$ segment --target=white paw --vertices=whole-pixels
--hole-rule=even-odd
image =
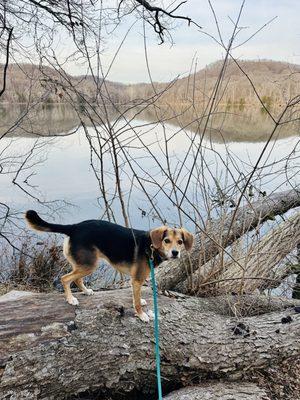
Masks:
[[[75,306],[79,305],[79,301],[73,296],[68,299],[67,298],[67,302],[71,305],[74,305]]]
[[[90,296],[94,294],[94,291],[91,289],[87,289],[82,293],[85,295]]]
[[[148,323],[150,320],[149,316],[144,312],[141,313],[136,315],[142,320],[142,321]]]
[[[147,301],[145,299],[141,299],[141,306],[146,306],[147,305]]]
[[[150,320],[154,320],[155,316],[153,312],[150,310],[149,311],[148,309],[147,314]]]

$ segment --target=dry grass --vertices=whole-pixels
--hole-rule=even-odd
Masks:
[[[0,295],[12,290],[49,291],[54,290],[54,282],[57,277],[62,275],[70,268],[62,253],[62,248],[54,241],[49,241],[34,243],[28,238],[22,246],[22,253],[11,254],[11,249],[6,248],[1,257],[0,264],[5,265],[5,268],[0,278]]]

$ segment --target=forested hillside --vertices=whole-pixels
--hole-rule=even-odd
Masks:
[[[104,101],[109,101],[106,96],[108,90],[111,102],[123,102],[128,100],[123,84],[106,81],[104,85],[102,80],[95,79],[91,76],[73,76],[66,74],[63,70],[58,71],[53,68],[29,64],[11,64],[8,68],[6,87],[5,92],[1,98],[1,103],[33,103],[40,100],[47,103],[66,103],[75,98],[79,103],[87,99],[92,102],[95,102],[95,97],[101,94],[104,96]],[[0,65],[0,76],[3,77],[3,65]],[[85,95],[83,100],[82,94]]]
[[[69,102],[68,88],[72,88],[72,101],[77,88],[79,94],[76,99],[79,103],[83,101],[80,93],[85,93],[89,101],[94,102],[97,96],[106,103],[122,104],[152,97],[155,93],[152,85],[144,83],[127,85],[110,81],[106,81],[88,76],[74,76],[68,75],[63,71],[58,71],[51,68],[27,64],[11,64],[9,68],[7,78],[7,88],[0,102],[16,103],[33,102],[40,100],[50,103]],[[265,106],[269,108],[277,108],[284,105],[300,91],[300,66],[277,61],[263,60],[261,61],[239,61],[238,65],[232,61],[228,63],[222,76],[221,85],[222,89],[218,93],[218,105],[228,110],[237,107],[241,110],[249,106],[262,107],[253,88],[255,88]],[[223,65],[223,61],[218,61],[195,73],[170,83],[154,83],[156,94],[161,93],[158,99],[159,103],[175,105],[193,103],[196,108],[202,108],[212,95]],[[3,64],[0,68],[0,75],[3,76]]]
[[[227,65],[223,73],[217,98],[217,104],[227,110],[238,108],[241,112],[245,107],[263,107],[252,87],[254,86],[264,105],[268,108],[279,108],[284,106],[288,100],[299,94],[300,82],[300,66],[298,65],[268,60],[260,61],[239,61],[237,66],[232,60]],[[214,92],[215,86],[223,66],[223,61],[218,61],[195,73],[183,78],[177,80],[160,98],[160,102],[172,104],[179,104],[192,103],[197,108],[201,108],[206,105],[209,99]],[[151,85],[131,85],[131,93],[135,96],[141,96],[143,91],[146,91],[149,97],[153,92]],[[166,84],[156,84],[157,91],[166,89]]]

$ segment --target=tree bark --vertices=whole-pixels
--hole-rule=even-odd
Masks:
[[[293,289],[292,297],[298,299],[300,299],[300,242],[298,242],[297,247],[297,265],[295,269],[294,267],[294,272],[296,275],[296,283]]]
[[[176,290],[183,293],[196,293],[199,295],[216,294],[236,292],[241,293],[253,292],[257,289],[263,289],[270,286],[273,287],[279,286],[283,277],[285,277],[290,269],[289,264],[283,265],[280,264],[291,252],[297,248],[300,234],[300,213],[297,213],[271,230],[265,235],[246,252],[241,244],[241,255],[234,255],[238,263],[232,260],[225,262],[221,257],[217,256],[202,266],[190,277],[176,286]]]
[[[228,232],[233,216],[233,212],[219,220],[213,221],[207,226],[205,234],[196,234],[194,246],[190,254],[184,253],[180,259],[166,262],[161,265],[157,273],[157,278],[158,286],[163,290],[170,290],[175,289],[178,283],[183,281],[200,267],[211,259],[220,252],[221,248],[225,248],[246,233],[250,231],[267,220],[274,219],[274,216],[283,214],[292,208],[300,206],[300,190],[290,190],[285,192],[275,193],[241,208],[236,212],[235,221],[230,232]]]
[[[154,336],[152,324],[144,324],[134,316],[130,288],[99,292],[88,298],[80,295],[80,306],[76,308],[65,303],[62,295],[33,293],[13,300],[6,296],[0,298],[1,313],[0,318],[0,399],[58,400],[89,390],[112,394],[130,392],[134,389],[147,393],[155,392],[155,371]],[[269,300],[263,297],[221,297],[207,299],[195,298],[171,293],[172,297],[159,296],[162,376],[164,391],[170,386],[192,383],[196,375],[201,379],[237,376],[242,372],[265,367],[271,363],[275,365],[283,359],[300,355],[300,315],[290,305],[300,305],[298,300]],[[151,305],[151,290],[145,289],[145,297]],[[243,312],[251,315],[251,308],[254,315],[242,318]]]
[[[178,390],[173,392],[165,397],[165,400],[234,400],[270,400],[270,399],[266,392],[253,383],[245,382],[221,382],[217,383],[213,382],[214,383],[207,383],[200,386],[189,387]]]

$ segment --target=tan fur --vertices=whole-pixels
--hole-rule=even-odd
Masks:
[[[79,288],[83,289],[83,291],[86,291],[87,289],[84,285],[82,280],[85,276],[89,275],[93,272],[94,272],[97,267],[97,265],[91,268],[90,266],[83,266],[74,264],[72,265],[73,271],[63,276],[62,275],[61,281],[63,285],[65,293],[66,298],[69,303],[72,304],[72,302],[73,296],[71,291],[70,286],[72,282],[75,282]]]
[[[152,243],[155,249],[159,250],[159,252],[163,254],[169,258],[173,249],[180,253],[184,248],[188,251],[190,251],[193,245],[194,240],[194,236],[184,228],[179,228],[181,229],[175,228],[173,229],[166,226],[161,227],[157,228],[150,231],[150,235]]]
[[[36,231],[52,232],[51,231],[51,229],[44,227],[42,227],[31,222],[26,216],[25,214],[25,217],[26,221],[30,228]]]
[[[131,278],[133,294],[133,305],[136,313],[139,317],[142,313],[141,296],[141,290],[142,286],[148,277],[150,272],[150,269],[147,261],[146,260],[138,265],[134,265],[132,269],[131,270]]]
[[[187,231],[186,229],[182,228],[180,229],[183,235],[184,239],[185,248],[188,252],[189,251],[192,249],[194,242],[194,235]]]
[[[166,230],[168,230],[168,227],[164,226],[157,228],[150,231],[150,237],[153,245],[155,249],[159,249],[161,247],[163,235]]]

